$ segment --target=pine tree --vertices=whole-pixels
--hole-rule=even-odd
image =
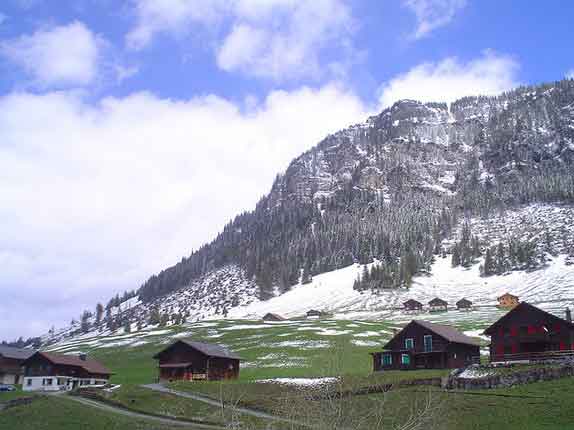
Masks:
[[[99,302],[96,306],[96,325],[98,325],[98,327],[101,323],[104,311],[104,308],[102,304],[100,303]]]

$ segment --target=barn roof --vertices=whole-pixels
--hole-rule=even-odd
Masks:
[[[508,293],[505,293],[498,297],[497,300],[499,300],[504,297],[509,297],[517,299],[519,298],[518,296],[511,294],[507,292]]]
[[[462,305],[472,305],[472,302],[469,300],[465,298],[463,298],[456,302],[456,304],[457,306]]]
[[[38,351],[27,359],[24,364],[36,356],[40,356],[51,362],[52,364],[59,365],[79,367],[90,373],[97,374],[106,374],[111,376],[112,372],[99,362],[88,357],[83,359],[78,355],[68,355],[43,352]]]
[[[526,302],[521,302],[509,311],[490,326],[486,330],[485,328],[484,334],[489,335],[494,331],[496,327],[505,322],[515,313],[526,309],[535,311],[539,313],[544,316],[548,317],[554,320],[559,320],[568,326],[574,329],[574,323],[561,318],[534,306]]]
[[[447,305],[449,304],[445,301],[437,297],[428,302],[429,305],[432,306],[440,306]]]
[[[221,345],[199,342],[186,339],[180,339],[163,350],[157,353],[153,358],[158,358],[161,353],[169,349],[174,345],[180,342],[191,347],[191,348],[195,349],[209,357],[227,358],[232,359],[236,359],[240,360],[241,358],[236,354]]]
[[[12,347],[8,346],[0,345],[0,356],[11,359],[22,360],[26,359],[35,353],[35,350],[19,348]]]
[[[422,306],[422,303],[418,301],[413,299],[410,299],[403,303],[403,306],[412,306],[416,305],[418,306]]]
[[[263,316],[263,319],[270,318],[274,318],[280,320],[285,320],[285,318],[280,315],[276,313],[268,313]]]
[[[441,324],[437,324],[422,320],[413,320],[391,339],[384,347],[386,349],[389,344],[391,343],[394,338],[400,336],[405,329],[412,324],[415,324],[423,327],[438,335],[446,340],[450,342],[455,343],[477,346],[481,344],[478,340],[465,335],[453,327]]]

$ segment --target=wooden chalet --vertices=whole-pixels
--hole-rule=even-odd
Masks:
[[[435,298],[428,302],[429,310],[431,312],[446,312],[448,309],[448,303],[445,301],[439,298]]]
[[[446,368],[457,368],[466,366],[474,362],[478,362],[480,358],[479,341],[463,334],[452,327],[420,320],[413,320],[391,339],[384,347],[382,352],[372,353],[374,371],[387,370],[441,369]]]
[[[516,296],[509,293],[506,293],[497,298],[498,304],[499,307],[504,308],[513,308],[519,304],[519,298]]]
[[[15,385],[20,384],[24,373],[23,362],[32,355],[33,355],[35,351],[30,349],[23,349],[0,345],[0,384]]]
[[[324,316],[324,313],[321,311],[313,309],[311,309],[306,313],[306,317],[309,319],[315,319],[320,318]]]
[[[420,311],[424,308],[422,303],[418,301],[413,299],[410,299],[403,303],[403,310],[407,312],[413,312]]]
[[[455,303],[458,310],[471,310],[472,308],[472,302],[469,300],[465,298],[463,298]]]
[[[112,372],[96,360],[89,358],[84,354],[74,355],[66,355],[37,351],[23,362],[24,368],[24,376],[23,391],[68,391],[80,386],[99,385],[106,385]]]
[[[274,322],[280,321],[284,321],[287,319],[275,313],[268,313],[264,315],[262,319],[264,321],[276,321]]]
[[[496,362],[530,360],[542,360],[570,355],[574,355],[574,324],[570,321],[558,317],[525,302],[521,302],[497,321],[485,330],[485,334],[491,337],[490,352],[491,362]],[[567,319],[569,313],[567,309]]]
[[[241,358],[237,355],[225,348],[219,345],[192,341],[183,339],[177,341],[155,355],[153,358],[158,360],[159,380],[164,381],[185,380],[189,381],[196,380],[211,380],[234,379],[238,378]]]

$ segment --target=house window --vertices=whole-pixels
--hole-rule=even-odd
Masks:
[[[431,352],[432,350],[432,335],[425,335],[424,338],[424,351],[427,352]]]
[[[52,384],[52,378],[46,378],[44,379],[43,380],[42,385],[47,386],[51,386]]]
[[[414,339],[412,338],[408,338],[406,339],[405,340],[405,349],[409,350],[414,349]]]
[[[383,366],[388,366],[392,365],[392,355],[390,354],[384,354],[382,357],[382,362]]]
[[[408,354],[401,354],[401,364],[404,365],[410,365],[410,355]]]
[[[28,378],[26,384],[28,385],[26,386],[31,386],[32,384],[32,379],[30,378]]]
[[[57,381],[57,385],[60,386],[65,385],[66,383],[65,379],[61,378],[58,378]]]

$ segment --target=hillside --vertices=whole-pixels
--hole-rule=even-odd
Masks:
[[[393,309],[407,296],[429,301],[436,294],[452,301],[465,295],[481,304],[492,304],[497,294],[509,290],[536,302],[573,298],[571,264],[574,257],[574,233],[572,222],[574,195],[574,80],[563,81],[519,89],[493,97],[467,97],[448,105],[404,100],[359,124],[329,136],[291,163],[284,174],[278,175],[271,189],[252,212],[241,214],[228,224],[213,242],[205,245],[179,263],[150,278],[136,293],[112,300],[98,322],[113,331],[129,325],[132,331],[160,322],[164,325],[220,317],[258,317],[269,310],[295,316],[314,306],[342,315],[359,313],[368,318]],[[67,336],[91,330],[96,318],[86,313],[82,327],[79,323],[44,338]]]

